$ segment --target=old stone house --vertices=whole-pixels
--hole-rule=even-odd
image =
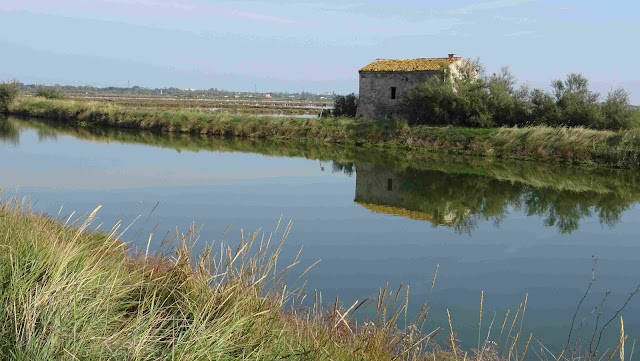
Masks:
[[[405,97],[407,91],[425,82],[433,76],[440,74],[443,67],[448,67],[451,71],[452,76],[456,76],[460,67],[467,61],[455,54],[448,54],[446,58],[389,59],[378,59],[359,70],[359,101],[356,116],[371,119],[394,119],[402,117],[400,106]]]

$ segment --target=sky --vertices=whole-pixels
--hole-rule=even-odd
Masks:
[[[490,0],[486,1],[372,0],[351,1],[337,0],[206,1],[202,0],[0,0],[0,80],[15,78],[25,83],[115,86],[175,87],[205,89],[214,88],[239,91],[337,92],[341,93],[358,92],[358,69],[378,58],[444,57],[449,53],[480,60],[489,73],[498,71],[501,66],[508,65],[521,83],[534,87],[549,88],[550,80],[563,78],[570,72],[582,73],[590,79],[592,88],[604,94],[619,86],[630,91],[633,104],[640,104],[640,67],[635,65],[640,56],[637,37],[640,32],[640,1]]]

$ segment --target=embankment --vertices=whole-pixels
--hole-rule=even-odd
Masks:
[[[439,153],[481,156],[509,159],[547,161],[610,166],[622,168],[634,168],[640,166],[640,130],[602,131],[581,128],[547,127],[541,126],[517,128],[492,128],[488,129],[453,127],[408,126],[404,121],[376,121],[346,118],[316,118],[306,119],[291,117],[262,117],[214,112],[197,109],[182,109],[174,110],[127,107],[101,102],[70,100],[52,100],[34,97],[21,97],[9,109],[11,114],[43,118],[78,126],[102,126],[155,131],[160,132],[197,134],[216,137],[237,137],[259,139],[292,140],[318,143],[341,144],[367,148],[371,147],[403,150],[419,153]]]

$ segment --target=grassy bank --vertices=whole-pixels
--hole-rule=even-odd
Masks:
[[[497,225],[504,216],[514,210],[542,217],[544,226],[555,227],[562,233],[570,233],[579,229],[583,219],[596,216],[603,227],[614,227],[628,209],[640,201],[640,173],[632,170],[599,167],[571,166],[555,163],[500,160],[485,157],[455,156],[432,153],[423,153],[278,140],[258,140],[239,138],[222,139],[205,136],[174,133],[163,133],[107,127],[81,127],[32,118],[22,120],[14,117],[4,120],[0,119],[0,141],[19,145],[21,133],[35,130],[39,139],[53,139],[65,135],[96,142],[142,144],[175,149],[179,151],[204,152],[215,158],[214,152],[244,152],[283,157],[301,157],[329,162],[331,172],[343,172],[356,178],[355,201],[372,211],[412,217],[429,221],[436,225],[444,225],[462,233],[472,233],[480,223],[488,221]],[[379,178],[392,178],[402,198],[383,198],[379,192],[368,192],[361,186]]]
[[[429,329],[430,302],[425,302],[415,321],[407,320],[409,286],[381,288],[375,300],[364,299],[344,306],[338,301],[323,307],[316,292],[281,282],[283,275],[294,270],[297,263],[278,265],[278,256],[290,227],[282,225],[276,236],[264,236],[258,233],[247,234],[233,247],[213,243],[195,258],[191,248],[197,238],[195,229],[166,239],[164,252],[149,254],[148,249],[136,252],[118,238],[119,228],[98,232],[91,224],[98,209],[80,221],[70,225],[33,212],[25,202],[10,198],[0,203],[0,360],[363,360],[434,360],[441,361],[476,360],[480,361],[525,360],[527,355],[544,360],[610,359],[624,347],[624,338],[616,345],[597,343],[587,356],[583,338],[576,337],[562,354],[554,356],[534,336],[519,333],[527,307],[526,297],[513,314],[500,315],[493,333],[478,335],[479,350],[461,350],[450,319],[448,329]],[[375,314],[368,322],[356,322],[351,316],[369,307]],[[300,306],[306,295],[312,300],[307,307]],[[308,269],[298,271],[302,278]],[[482,320],[482,296],[479,305]],[[431,286],[436,282],[437,268]]]
[[[64,225],[47,217],[34,214],[24,203],[9,199],[0,204],[0,360],[282,360],[397,360],[446,359],[451,355],[445,351],[427,355],[424,348],[429,338],[418,338],[420,326],[395,327],[407,316],[402,307],[394,311],[388,302],[394,294],[399,304],[404,304],[405,287],[400,289],[400,301],[395,290],[381,290],[378,302],[363,302],[345,309],[339,303],[327,310],[317,306],[302,308],[296,305],[302,290],[289,288],[279,281],[290,266],[277,264],[281,241],[251,233],[234,248],[214,244],[196,258],[192,258],[190,246],[194,240],[194,230],[176,237],[169,253],[149,255],[145,250],[133,258],[131,250],[116,237],[117,228],[104,233],[89,231],[92,213],[83,224]],[[356,324],[350,317],[357,307],[378,307],[375,324]],[[423,312],[418,320],[423,324],[427,314]],[[290,227],[283,227],[283,240]]]
[[[253,153],[281,157],[300,157],[345,165],[366,163],[379,165],[399,173],[409,170],[426,171],[430,170],[453,174],[464,174],[485,176],[497,180],[562,191],[582,192],[587,191],[605,194],[614,194],[630,200],[640,200],[640,173],[623,169],[608,169],[603,167],[569,166],[563,164],[544,162],[530,162],[514,160],[497,160],[485,157],[443,155],[442,153],[405,151],[362,147],[347,145],[336,146],[315,142],[289,140],[233,138],[223,139],[200,135],[133,130],[110,127],[97,127],[70,125],[64,122],[9,117],[4,120],[0,116],[0,137],[5,137],[11,142],[19,142],[20,129],[24,128],[37,130],[41,137],[53,137],[62,134],[97,142],[118,142],[126,144],[143,144],[152,146],[191,152],[232,152]]]
[[[440,152],[450,154],[475,155],[511,159],[553,161],[587,164],[598,164],[617,167],[630,168],[640,166],[640,130],[618,131],[601,131],[582,128],[555,128],[542,126],[518,128],[493,128],[485,129],[453,127],[408,126],[405,122],[358,120],[347,118],[314,118],[310,119],[262,117],[211,112],[194,109],[179,109],[175,110],[136,108],[97,102],[65,100],[51,100],[35,97],[21,97],[8,109],[12,114],[44,118],[68,124],[84,126],[104,126],[164,132],[198,134],[210,136],[304,141],[308,142],[338,144],[370,148],[374,147],[407,150],[418,153]]]

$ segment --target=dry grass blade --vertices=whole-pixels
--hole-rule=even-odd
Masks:
[[[533,335],[533,333],[530,333],[530,335],[525,345],[521,358],[521,360],[525,360],[525,357],[530,343]]]
[[[452,323],[450,314],[449,309],[445,310],[447,311],[448,322],[450,327],[450,339],[452,352],[454,356],[455,361],[456,360],[458,359],[457,356],[456,349],[455,340]]]
[[[624,324],[623,319],[624,318],[620,317],[620,351],[619,353],[620,357],[620,361],[624,361],[625,359],[625,347],[624,349],[626,337],[624,330]]]
[[[480,304],[479,318],[478,331],[478,336],[477,349],[480,350],[481,342],[481,336],[482,322],[483,308],[484,292],[483,290],[481,291]]]

